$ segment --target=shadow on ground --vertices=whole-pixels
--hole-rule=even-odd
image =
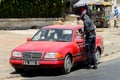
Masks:
[[[26,70],[23,72],[19,73],[15,71],[10,73],[11,74],[15,75],[16,74],[20,74],[20,76],[28,78],[27,77],[31,78],[34,77],[47,77],[58,76],[65,75],[67,74],[63,74],[61,69],[35,69],[33,70]],[[70,73],[74,72],[81,69],[88,69],[86,66],[81,63],[76,65],[72,68],[72,69]]]

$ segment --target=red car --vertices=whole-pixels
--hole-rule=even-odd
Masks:
[[[13,68],[18,72],[25,70],[23,69],[41,68],[58,68],[62,69],[65,74],[70,72],[73,65],[74,67],[75,63],[77,63],[82,61],[86,61],[86,53],[84,41],[84,36],[81,35],[80,31],[82,31],[83,27],[81,26],[75,26],[57,25],[53,25],[49,26],[43,27],[31,38],[28,38],[26,43],[23,44],[17,47],[12,51],[11,56],[9,61]],[[103,43],[103,39],[102,37],[97,35],[96,40],[96,58],[99,63],[99,58],[100,56],[103,52],[104,48]]]

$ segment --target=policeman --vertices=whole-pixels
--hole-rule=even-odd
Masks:
[[[85,38],[85,42],[87,54],[88,61],[87,59],[88,63],[87,66],[88,64],[88,68],[92,68],[91,67],[94,69],[97,69],[97,62],[95,56],[95,46],[96,34],[94,24],[92,20],[91,20],[87,14],[83,14],[82,17],[84,24],[84,30]]]

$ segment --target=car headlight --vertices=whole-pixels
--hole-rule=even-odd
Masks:
[[[62,56],[62,54],[53,52],[50,52],[46,53],[46,54],[44,58],[61,58]]]
[[[15,51],[12,52],[12,57],[22,57],[22,56],[21,52]]]

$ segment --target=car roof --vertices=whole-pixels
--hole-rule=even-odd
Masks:
[[[83,28],[83,26],[77,25],[48,25],[50,26],[46,26],[42,28],[50,28],[63,29],[74,29]]]

